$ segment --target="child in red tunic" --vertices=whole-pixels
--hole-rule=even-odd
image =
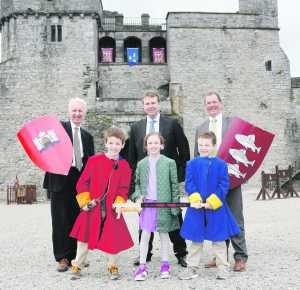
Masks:
[[[115,127],[108,129],[105,133],[105,145],[107,152],[90,157],[84,170],[77,184],[77,190],[78,194],[76,197],[80,207],[82,210],[77,218],[72,230],[70,236],[77,239],[77,253],[76,257],[71,263],[73,273],[79,273],[84,266],[89,249],[98,249],[106,253],[108,257],[108,270],[112,279],[119,279],[120,275],[118,270],[117,261],[119,252],[126,250],[133,246],[133,242],[123,217],[120,213],[115,211],[111,206],[115,203],[124,203],[127,199],[131,176],[131,170],[127,162],[118,155],[124,146],[125,136],[121,129]]]

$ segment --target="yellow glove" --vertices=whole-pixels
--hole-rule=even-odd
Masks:
[[[90,193],[88,192],[82,192],[76,195],[76,199],[80,208],[82,208],[88,204],[91,200]]]

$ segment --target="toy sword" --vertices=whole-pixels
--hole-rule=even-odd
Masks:
[[[141,207],[144,208],[161,208],[166,207],[170,208],[175,207],[190,207],[190,203],[186,202],[143,202],[142,204],[141,202]]]
[[[144,202],[140,203],[123,203],[113,204],[113,208],[122,210],[122,212],[138,212],[142,210],[142,208],[171,208],[186,207],[190,207],[190,203],[186,202]]]

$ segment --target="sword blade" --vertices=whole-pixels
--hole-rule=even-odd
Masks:
[[[186,207],[190,207],[190,203],[180,202],[149,202],[145,202],[141,204],[142,209],[143,208],[165,208],[163,207],[169,208]]]

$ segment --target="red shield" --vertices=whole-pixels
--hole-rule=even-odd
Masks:
[[[18,132],[17,136],[25,151],[34,164],[43,170],[52,173],[67,175],[72,164],[73,152],[71,140],[63,127],[56,117],[50,116],[42,116],[42,117],[35,119],[28,123]]]
[[[228,129],[224,137],[221,145],[218,151],[218,157],[227,162],[230,179],[230,188],[234,188],[246,182],[258,169],[266,155],[273,140],[274,134],[261,129],[239,118],[235,117],[231,121]]]

